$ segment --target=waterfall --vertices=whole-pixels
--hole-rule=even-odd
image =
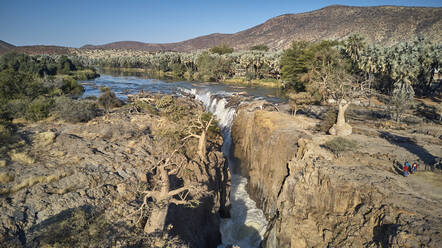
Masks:
[[[231,131],[232,123],[236,113],[235,108],[226,107],[227,103],[227,99],[231,94],[224,92],[217,92],[216,96],[209,91],[199,92],[195,89],[190,90],[184,89],[180,89],[185,92],[194,95],[196,99],[202,102],[206,109],[215,115],[220,127],[224,141],[222,147],[222,151],[227,159],[231,173],[231,188],[230,197],[231,207],[230,212],[231,218],[221,218],[220,230],[222,237],[222,244],[217,247],[222,248],[231,245],[236,245],[242,248],[252,248],[259,247],[268,224],[264,214],[260,209],[256,207],[256,203],[251,199],[247,192],[246,187],[248,182],[246,178],[238,174],[234,174],[235,165],[232,158],[231,149],[232,142]]]

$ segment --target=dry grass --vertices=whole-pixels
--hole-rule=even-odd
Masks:
[[[273,132],[274,130],[281,129],[291,128],[295,127],[296,123],[296,122],[292,117],[292,116],[282,113],[278,112],[272,112],[268,111],[258,110],[259,111],[255,111],[255,117],[256,123],[261,123],[261,126],[267,129],[268,129],[269,132]]]
[[[231,78],[233,79],[228,79],[223,82],[227,84],[247,85],[251,85],[268,87],[272,87],[277,88],[281,87],[282,83],[280,81],[273,79],[254,79],[249,81],[244,78]]]
[[[0,182],[1,184],[5,184],[14,180],[14,176],[6,172],[2,172],[1,174],[0,172]]]
[[[355,141],[340,137],[336,137],[324,143],[323,147],[331,151],[336,157],[340,157],[344,152],[351,151],[357,148],[358,144]]]
[[[34,185],[38,183],[49,183],[60,180],[60,179],[69,175],[71,174],[67,172],[57,172],[52,174],[43,176],[33,176],[23,179],[20,183],[16,184],[9,188],[6,188],[0,189],[0,194],[8,194],[16,192],[24,188],[32,187]]]
[[[8,154],[11,160],[14,161],[26,164],[31,164],[35,163],[35,159],[29,156],[29,155],[24,152],[18,152],[15,150],[11,150]]]
[[[54,132],[53,132],[47,131],[49,132],[44,132],[37,134],[35,138],[34,143],[37,144],[44,146],[46,146],[52,144],[56,136]]]

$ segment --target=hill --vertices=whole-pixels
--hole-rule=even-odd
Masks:
[[[264,44],[274,49],[284,49],[294,40],[316,41],[326,39],[342,39],[353,33],[358,33],[366,37],[369,42],[390,45],[422,36],[440,43],[442,35],[442,8],[414,7],[387,6],[369,7],[354,7],[338,5],[334,5],[313,11],[297,14],[286,14],[270,19],[264,23],[243,31],[232,34],[221,34],[217,33],[199,37],[181,42],[157,44],[128,41],[115,42],[103,45],[86,45],[81,48],[102,49],[131,49],[151,51],[169,50],[176,51],[189,51],[209,48],[216,45],[224,43],[238,49],[245,49],[258,44]]]
[[[15,47],[15,46],[11,44],[4,41],[0,40],[0,54],[4,53]]]
[[[43,54],[47,54],[52,55],[57,54],[61,55],[62,54],[70,54],[71,52],[71,48],[60,46],[56,46],[38,45],[34,45],[32,46],[18,46],[12,49],[14,51],[21,53],[25,53],[31,55]]]
[[[61,46],[36,45],[28,46],[15,46],[13,45],[0,40],[0,55],[2,55],[8,52],[14,52],[23,53],[31,55],[46,54],[50,55],[59,54],[59,55],[64,54],[71,54],[72,52],[72,48],[65,47]]]

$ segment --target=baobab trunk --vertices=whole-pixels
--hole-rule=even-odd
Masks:
[[[144,228],[144,232],[148,233],[152,233],[158,231],[162,231],[164,227],[168,209],[169,205],[169,190],[170,186],[169,177],[168,173],[164,165],[157,167],[160,175],[161,181],[160,180],[161,185],[160,190],[155,192],[151,195],[155,202],[156,207],[152,210],[151,214],[146,223]],[[166,165],[169,163],[167,159]]]
[[[330,128],[329,132],[331,135],[342,136],[346,136],[351,134],[352,132],[352,128],[349,124],[345,122],[345,112],[347,109],[350,103],[342,99],[339,103],[339,107],[337,119],[336,125],[335,123],[332,128]]]
[[[159,231],[163,231],[165,224],[167,214],[169,205],[168,203],[164,203],[164,204],[159,205],[154,208],[151,213],[151,215],[148,219],[145,225],[144,230],[145,233],[153,233]]]
[[[335,123],[339,126],[342,126],[346,124],[345,119],[345,112],[349,105],[349,103],[347,103],[341,104],[343,103],[339,104],[339,107],[337,119],[337,123]]]
[[[199,137],[198,154],[201,159],[201,160],[206,161],[207,142],[207,131],[203,130]]]

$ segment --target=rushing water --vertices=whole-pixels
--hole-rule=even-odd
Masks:
[[[216,117],[221,129],[224,140],[222,150],[226,157],[232,173],[231,178],[231,188],[230,196],[231,208],[230,210],[231,218],[221,219],[221,224],[220,229],[222,237],[222,243],[219,248],[225,247],[229,245],[237,245],[242,248],[255,247],[259,247],[267,226],[267,222],[262,210],[258,209],[255,202],[251,199],[247,192],[246,187],[248,182],[246,178],[234,173],[236,164],[234,164],[231,153],[232,138],[231,137],[231,127],[236,111],[234,108],[226,107],[227,100],[230,94],[227,92],[218,92],[214,93],[207,89],[201,90],[191,89],[186,92],[192,94],[203,103],[207,110],[213,113]]]
[[[279,97],[280,93],[279,89],[268,87],[238,86],[219,83],[212,83],[190,82],[181,81],[175,82],[167,82],[162,80],[141,78],[136,76],[114,76],[105,74],[93,80],[85,81],[81,82],[85,89],[84,97],[91,96],[98,96],[100,93],[100,87],[105,86],[110,88],[120,99],[126,99],[128,94],[134,94],[142,90],[156,93],[157,92],[168,94],[176,93],[179,88],[188,89],[194,88],[200,90],[208,89],[213,92],[245,93],[248,95],[256,97],[264,97],[272,101],[281,101]]]
[[[160,80],[146,79],[131,76],[127,77],[117,77],[108,75],[104,75],[94,80],[82,82],[86,90],[84,96],[99,95],[99,87],[106,86],[116,93],[121,98],[125,99],[127,94],[133,94],[141,90],[153,92],[158,92],[171,94],[181,91],[194,95],[196,99],[202,102],[206,109],[215,115],[221,129],[224,140],[222,150],[228,161],[232,173],[231,180],[230,198],[231,206],[230,212],[231,218],[221,219],[221,224],[220,229],[222,237],[222,243],[219,248],[227,247],[229,245],[237,245],[243,248],[248,248],[259,247],[267,226],[267,222],[262,210],[256,207],[256,203],[251,199],[247,192],[246,187],[248,182],[246,178],[234,173],[236,166],[233,161],[231,151],[232,140],[231,133],[231,126],[236,113],[236,109],[232,107],[227,107],[228,99],[235,93],[244,91],[249,95],[259,98],[265,97],[270,100],[279,101],[279,99],[274,97],[278,93],[276,89],[259,87],[254,88],[248,87],[237,87],[229,85],[214,83],[165,82]]]

